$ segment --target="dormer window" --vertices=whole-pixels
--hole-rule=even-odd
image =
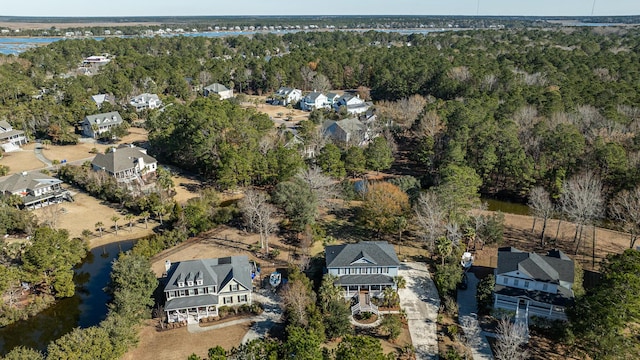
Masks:
[[[194,285],[193,281],[188,281],[187,284],[189,286],[193,286]]]
[[[203,281],[202,279],[198,279],[197,281],[196,279],[196,284],[200,286],[203,285]]]
[[[203,285],[202,273],[200,271],[195,275],[196,284],[200,286]]]
[[[193,280],[193,276],[192,273],[188,273],[188,275],[186,277],[187,285],[189,286],[193,286],[194,284]]]
[[[182,274],[180,274],[177,279],[177,283],[180,288],[184,287],[185,285],[184,279]]]

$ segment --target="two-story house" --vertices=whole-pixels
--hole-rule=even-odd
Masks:
[[[350,118],[337,121],[331,120],[326,121],[323,125],[323,134],[334,142],[347,145],[362,146],[366,145],[371,137],[369,127],[356,118]]]
[[[156,94],[143,93],[143,94],[137,96],[130,99],[130,106],[134,108],[138,112],[142,111],[146,109],[154,109],[159,108],[162,104],[162,102]]]
[[[37,172],[23,172],[14,174],[9,177],[0,183],[0,194],[9,196],[16,195],[20,197],[22,201],[22,206],[28,208],[37,208],[60,202],[66,199],[71,200],[70,194],[61,187],[62,181],[56,178]]]
[[[168,322],[176,322],[180,321],[197,322],[202,318],[212,316],[217,316],[219,307],[224,306],[235,306],[252,303],[252,269],[247,256],[234,256],[221,258],[182,261],[173,264],[167,260],[165,267],[167,280],[164,291],[166,301],[164,308],[167,315]]]
[[[494,305],[495,309],[504,309],[516,312],[516,319],[521,318],[526,322],[527,318],[534,315],[552,319],[567,320],[565,308],[574,298],[572,287],[574,282],[574,261],[559,250],[552,250],[546,255],[524,252],[511,247],[498,248],[498,266],[495,272]]]
[[[95,138],[99,136],[99,135],[108,131],[114,127],[121,125],[123,123],[123,119],[117,111],[112,112],[98,114],[86,116],[82,123],[82,132],[84,136]]]
[[[359,309],[366,305],[371,310],[378,311],[375,307],[371,308],[370,297],[381,297],[384,289],[388,287],[397,288],[393,278],[398,275],[398,270],[400,262],[392,245],[384,241],[368,241],[354,244],[347,244],[327,246],[325,250],[326,265],[328,273],[339,277],[334,284],[343,289],[345,298],[349,299],[354,297],[358,299]],[[352,312],[356,312],[352,307]]]
[[[345,93],[345,94],[336,100],[333,105],[335,111],[340,111],[340,108],[344,107],[348,113],[353,115],[365,113],[373,104],[369,102],[366,102],[357,95],[353,95],[349,93]]]
[[[308,94],[302,99],[300,103],[300,107],[302,110],[309,111],[322,108],[327,107],[328,100],[327,96],[320,92],[315,91]]]
[[[96,154],[91,164],[94,171],[104,171],[121,183],[135,182],[133,181],[143,182],[153,178],[157,169],[157,160],[149,155],[146,150],[132,145],[123,144],[116,148],[111,149],[111,151],[105,154]]]
[[[228,89],[227,87],[223,85],[218,83],[214,83],[205,87],[204,86],[203,93],[205,97],[215,94],[219,96],[221,100],[223,100],[228,99],[233,97],[233,91],[232,89]]]
[[[24,131],[18,130],[14,130],[10,124],[5,120],[0,120],[0,144],[5,152],[9,152],[14,151],[19,149],[19,146],[28,143],[28,139],[25,135]]]
[[[280,87],[273,96],[272,105],[281,105],[286,106],[290,104],[293,105],[299,102],[302,98],[302,90],[288,87]]]

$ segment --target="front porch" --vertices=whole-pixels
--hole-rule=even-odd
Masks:
[[[562,306],[538,302],[527,298],[518,297],[514,297],[498,294],[494,294],[494,308],[499,309],[503,309],[516,312],[516,318],[518,318],[536,316],[547,318],[553,320],[561,320],[566,321],[568,320],[565,312],[565,308]]]
[[[203,306],[187,308],[179,309],[166,310],[167,320],[168,323],[181,322],[185,321],[188,323],[197,323],[203,318],[207,318],[211,316],[218,316],[218,308],[216,304],[211,306]]]

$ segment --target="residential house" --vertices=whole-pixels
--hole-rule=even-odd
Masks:
[[[130,99],[130,105],[138,112],[147,109],[153,109],[161,107],[162,102],[159,98],[158,95],[154,94],[145,93]]]
[[[307,111],[311,111],[317,109],[323,108],[327,106],[327,96],[320,92],[315,91],[308,94],[301,100],[300,105],[301,109]]]
[[[363,146],[367,144],[370,139],[370,132],[368,126],[356,118],[350,118],[337,121],[331,120],[326,121],[323,125],[323,135],[338,143],[348,145]]]
[[[95,138],[99,135],[108,131],[114,127],[122,124],[123,120],[118,112],[109,112],[94,115],[90,115],[86,116],[82,123],[82,132],[84,136]]]
[[[253,269],[249,262],[248,257],[243,255],[221,258],[182,261],[172,264],[168,259],[165,265],[167,282],[164,288],[166,302],[164,308],[169,322],[187,321],[191,323],[197,323],[199,319],[218,315],[219,306],[235,306],[252,303],[252,273]]]
[[[340,97],[340,95],[335,93],[330,92],[326,94],[327,98],[327,104],[330,108],[334,108],[335,103],[337,102]]]
[[[381,297],[385,288],[389,287],[397,289],[394,279],[398,274],[400,262],[392,245],[384,241],[369,241],[353,244],[347,244],[327,246],[325,250],[326,265],[328,273],[338,277],[334,284],[342,288],[346,299],[357,298],[357,303],[352,308],[352,314],[361,311],[368,311],[377,312],[377,307],[370,302],[370,297]]]
[[[105,65],[109,63],[111,60],[106,56],[100,55],[98,56],[90,56],[84,59],[83,61],[83,65]]]
[[[109,96],[106,94],[99,94],[91,96],[91,98],[96,104],[98,108],[101,108],[102,104],[106,101],[109,102],[110,100]]]
[[[574,261],[559,250],[552,250],[545,256],[534,253],[527,253],[511,247],[498,248],[498,266],[495,272],[494,305],[495,309],[504,309],[516,312],[516,318],[526,323],[529,316],[538,316],[551,319],[566,320],[565,307],[573,301],[574,296],[572,288],[574,281]]]
[[[66,199],[72,201],[71,195],[61,187],[62,181],[56,178],[37,172],[24,172],[11,175],[0,183],[0,194],[7,195],[17,195],[21,198],[23,207],[30,208],[37,208],[60,202]]]
[[[285,142],[284,147],[288,149],[292,149],[297,150],[301,153],[304,158],[310,159],[315,157],[315,151],[314,147],[306,144],[304,140],[299,136],[296,128],[285,128],[283,135],[285,136]]]
[[[214,83],[204,88],[204,96],[208,96],[212,94],[217,94],[220,98],[222,100],[228,99],[233,97],[233,91],[232,89],[228,89],[227,87],[223,85],[218,83]]]
[[[141,148],[130,145],[122,145],[105,154],[97,154],[92,161],[91,164],[94,171],[104,171],[116,178],[117,182],[122,183],[137,182],[142,183],[153,178],[157,169],[157,163],[156,159],[147,154],[146,150]]]
[[[293,105],[299,102],[302,98],[302,90],[288,87],[280,87],[276,92],[273,97],[272,104],[275,105],[281,105],[286,106],[290,104]]]
[[[2,146],[3,151],[8,152],[19,150],[19,146],[28,143],[28,140],[23,130],[14,130],[10,124],[5,120],[0,120],[0,146]]]
[[[349,114],[361,114],[366,112],[373,104],[370,102],[366,102],[357,95],[355,95],[348,93],[346,93],[336,100],[333,105],[335,111],[340,111],[340,107],[345,107]]]

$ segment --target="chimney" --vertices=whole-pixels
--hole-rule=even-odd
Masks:
[[[170,260],[166,260],[165,263],[165,273],[168,273],[169,269],[170,271],[171,265],[172,265]]]
[[[142,170],[145,168],[145,165],[143,157],[139,157],[137,163],[138,161],[138,167],[141,171]]]

